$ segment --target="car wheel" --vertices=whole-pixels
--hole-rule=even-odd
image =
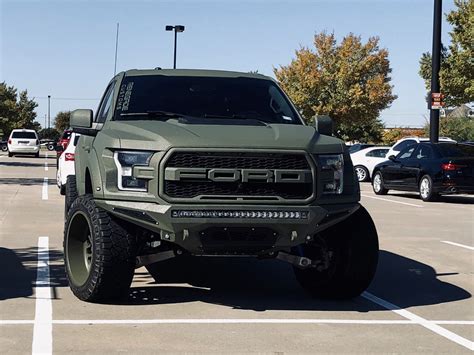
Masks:
[[[299,246],[294,249],[299,255],[307,257],[315,261],[321,261],[317,266],[304,269],[294,267],[295,276],[302,287],[314,297],[336,299],[348,299],[358,296],[367,288],[374,277],[378,261],[379,246],[376,228],[368,212],[361,206],[358,210],[345,220],[317,235],[311,243]]]
[[[369,180],[369,173],[366,167],[365,167],[361,165],[358,165],[354,167],[354,169],[356,174],[359,182],[364,182],[368,180]]]
[[[8,154],[8,157],[13,157],[13,155],[10,151]]]
[[[389,190],[384,187],[383,182],[382,173],[379,171],[377,171],[374,175],[372,181],[372,185],[374,193],[378,195],[385,195],[387,194]]]
[[[8,151],[8,147],[6,145],[2,145],[1,148],[2,151],[4,152]]]
[[[60,194],[64,196],[66,193],[66,189],[65,185],[63,185],[61,184],[59,188],[60,188]]]
[[[47,148],[49,151],[53,151],[55,148],[55,146],[53,144],[49,144],[48,146],[47,144]]]
[[[438,199],[439,195],[433,191],[433,182],[430,176],[428,175],[424,175],[421,179],[419,185],[419,191],[421,199],[426,202],[434,201]]]
[[[92,195],[88,194],[77,198],[74,202],[69,211],[65,227],[64,242],[64,258],[67,278],[72,291],[79,299],[90,302],[113,300],[127,295],[134,275],[136,251],[136,239],[122,226],[104,210],[96,206]]]
[[[71,206],[76,199],[77,199],[78,195],[76,183],[76,179],[75,175],[69,175],[66,180],[65,195],[65,219],[67,218],[68,212]]]

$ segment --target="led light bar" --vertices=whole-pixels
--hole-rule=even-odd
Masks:
[[[299,220],[308,218],[308,211],[273,211],[257,210],[253,211],[231,210],[173,210],[170,215],[174,218],[229,218],[274,219],[290,219]]]

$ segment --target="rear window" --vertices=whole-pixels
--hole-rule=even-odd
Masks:
[[[37,139],[36,134],[33,132],[29,132],[15,131],[17,132],[13,132],[11,138],[20,139]]]
[[[474,157],[474,146],[462,144],[439,144],[438,147],[439,152],[440,152],[443,157]]]

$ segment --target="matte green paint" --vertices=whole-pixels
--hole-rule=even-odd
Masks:
[[[96,136],[81,136],[76,149],[76,177],[79,195],[86,192],[86,171],[90,172],[93,193],[97,204],[111,213],[138,225],[156,232],[171,231],[176,243],[193,252],[198,252],[198,237],[195,232],[199,229],[217,222],[205,220],[182,221],[178,223],[170,218],[170,208],[175,206],[159,197],[159,173],[160,161],[171,148],[242,150],[298,151],[310,154],[333,154],[344,153],[345,164],[344,179],[344,191],[342,195],[320,196],[303,205],[259,203],[254,201],[243,203],[216,200],[208,204],[178,205],[184,208],[235,208],[244,209],[266,208],[288,210],[299,208],[311,211],[311,219],[305,222],[291,223],[272,220],[262,220],[254,223],[271,224],[282,236],[278,242],[280,246],[295,245],[302,242],[305,235],[315,232],[326,216],[336,213],[345,212],[349,213],[358,206],[359,197],[359,186],[354,174],[351,161],[343,142],[333,137],[319,134],[314,127],[303,125],[279,124],[270,124],[259,126],[184,124],[175,118],[167,121],[149,120],[114,121],[112,117],[114,112],[121,80],[126,76],[148,75],[234,77],[247,77],[269,80],[273,79],[257,74],[220,71],[194,70],[130,70],[119,74],[109,83],[115,83],[113,105],[104,124],[92,123],[98,132]],[[146,171],[148,182],[148,192],[119,191],[117,185],[117,170],[113,157],[113,151],[118,150],[142,150],[154,152],[149,166],[154,169]],[[131,210],[146,210],[157,222],[149,223],[114,211],[114,206],[119,208],[125,204]],[[226,225],[236,225],[250,222],[235,220],[231,222],[223,220]],[[166,207],[166,212],[157,212],[149,206]],[[189,236],[186,241],[182,233],[183,229],[189,229]],[[299,236],[291,241],[291,231],[297,231]]]

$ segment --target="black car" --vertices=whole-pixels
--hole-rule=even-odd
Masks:
[[[390,156],[389,160],[376,165],[373,175],[372,184],[374,192],[379,195],[387,194],[389,189],[408,191],[418,191],[423,201],[433,201],[441,194],[454,194],[459,193],[474,194],[474,146],[466,144],[450,143],[435,143],[423,142],[408,146],[396,156]]]

